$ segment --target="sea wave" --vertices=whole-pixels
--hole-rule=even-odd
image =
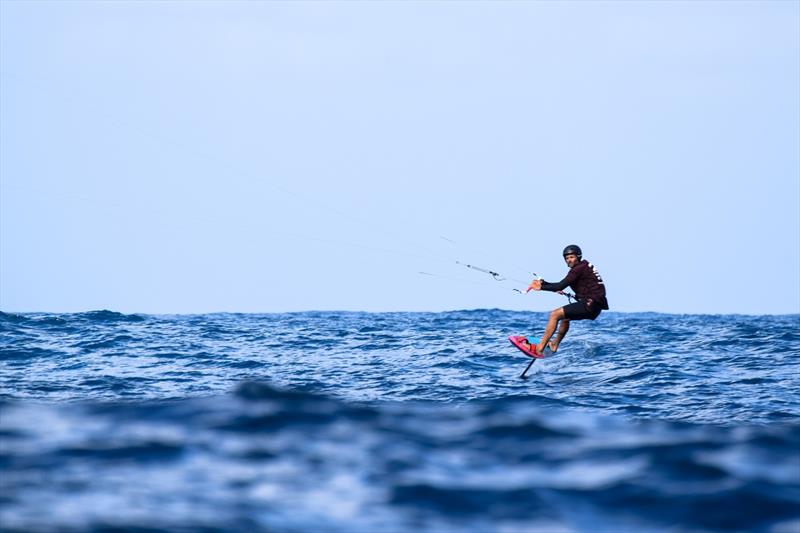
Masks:
[[[354,403],[321,394],[281,389],[265,383],[247,382],[226,396],[169,401],[119,402],[87,402],[59,405],[14,401],[2,403],[0,463],[4,472],[0,517],[6,530],[104,529],[218,529],[284,531],[721,531],[791,531],[800,521],[800,425],[715,426],[658,421],[636,421],[563,409],[543,409],[521,397],[450,404],[431,402]]]
[[[536,334],[543,326],[547,315],[497,310],[475,310],[444,313],[351,313],[225,314],[178,316],[126,315],[106,311],[74,314],[0,313],[0,522],[5,530],[36,531],[101,529],[390,532],[405,531],[753,531],[796,533],[800,524],[800,316],[756,317],[606,313],[594,322],[575,323],[558,353],[534,363],[524,380],[519,376],[530,360],[507,343],[508,334]]]

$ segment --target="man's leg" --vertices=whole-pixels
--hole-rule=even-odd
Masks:
[[[564,319],[559,322],[558,331],[557,333],[549,343],[549,346],[552,352],[557,352],[560,343],[564,338],[569,330],[570,324],[570,319]]]
[[[542,354],[551,337],[555,331],[559,321],[565,317],[565,314],[563,308],[554,309],[550,314],[544,333],[535,351],[539,354]]]

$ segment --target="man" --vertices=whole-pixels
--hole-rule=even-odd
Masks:
[[[568,332],[571,320],[596,319],[603,310],[609,309],[603,280],[595,267],[587,261],[582,259],[582,251],[578,245],[568,245],[563,252],[563,256],[567,265],[570,269],[566,277],[558,283],[549,283],[541,279],[534,280],[528,289],[557,292],[562,291],[568,286],[573,290],[577,301],[554,310],[550,314],[544,333],[535,349],[536,354],[542,354],[548,343],[552,351],[556,352],[561,342]],[[557,326],[558,331],[555,337],[550,341]]]

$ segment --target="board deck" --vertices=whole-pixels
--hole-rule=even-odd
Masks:
[[[539,340],[540,339],[534,339],[530,341],[525,336],[513,335],[508,337],[511,344],[530,357],[535,358],[544,358],[544,354],[538,354],[534,352],[535,347]]]

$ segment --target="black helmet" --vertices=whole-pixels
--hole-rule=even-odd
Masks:
[[[579,260],[582,258],[582,252],[579,246],[572,244],[564,248],[563,253],[564,258],[568,255],[573,254],[577,256]]]

